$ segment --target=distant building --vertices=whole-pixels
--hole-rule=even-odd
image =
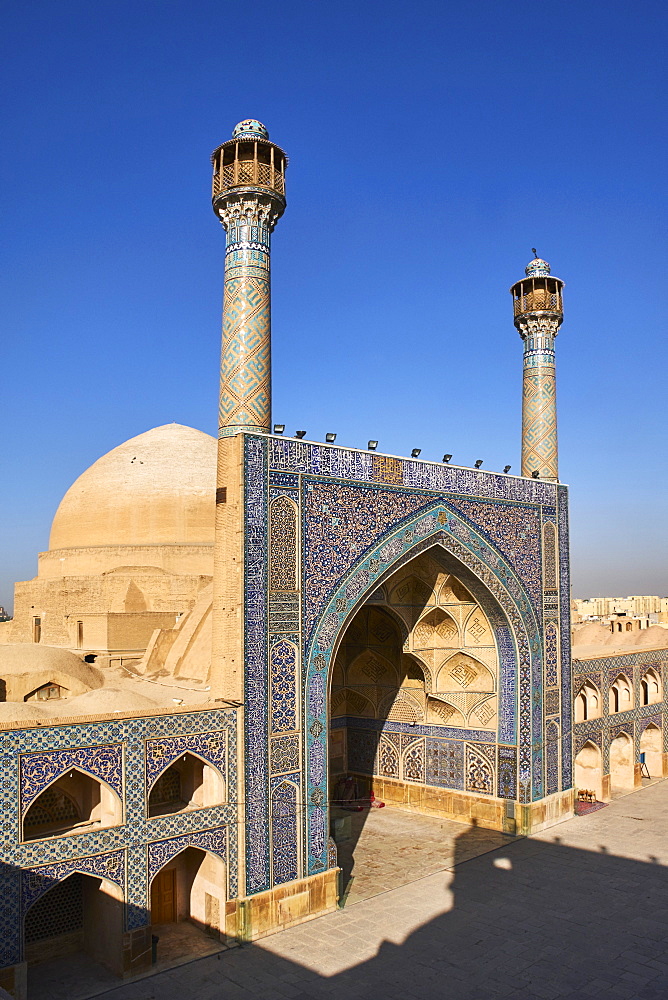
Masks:
[[[594,617],[600,618],[622,613],[636,615],[665,614],[667,618],[662,620],[668,620],[668,597],[632,595],[627,597],[598,597],[586,599],[575,599],[572,603],[572,608],[575,620],[583,620]]]

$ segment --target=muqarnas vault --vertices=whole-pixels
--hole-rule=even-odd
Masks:
[[[17,616],[0,648],[3,842],[0,983],[25,998],[26,962],[80,948],[123,976],[150,968],[152,926],[186,918],[223,940],[251,940],[337,906],[337,853],[330,826],[330,803],[342,776],[354,776],[363,796],[375,794],[392,804],[515,833],[536,831],[573,813],[567,490],[558,483],[554,343],[562,318],[562,283],[538,257],[512,289],[514,320],[524,344],[522,476],[512,476],[319,443],[271,432],[271,233],[285,209],[286,156],[258,121],[246,120],[213,154],[213,207],[226,236],[218,442],[172,424],[140,435],[104,456],[75,483],[62,502],[37,579],[17,586]]]

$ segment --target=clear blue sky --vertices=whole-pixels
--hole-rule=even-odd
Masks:
[[[564,327],[557,341],[561,476],[571,487],[574,594],[668,593],[666,415],[666,7],[660,2],[470,3],[287,0],[281,4],[164,0],[6,2],[3,6],[4,149],[2,159],[2,455],[0,603],[10,604],[12,581],[33,577],[57,504],[72,481],[102,453],[150,427],[174,420],[215,433],[224,235],[210,208],[210,153],[243,117],[258,117],[289,154],[288,205],[273,242],[274,418],[319,440],[332,429],[342,444],[361,447],[373,436],[382,451],[438,459],[448,450],[457,464],[519,469],[521,342],[513,327],[509,286],[522,275],[534,245],[566,282]]]

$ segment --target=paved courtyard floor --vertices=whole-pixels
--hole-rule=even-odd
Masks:
[[[351,836],[338,844],[338,858],[343,874],[343,893],[346,906],[402,886],[451,867],[455,864],[498,848],[514,839],[497,832],[481,828],[469,828],[459,822],[387,807],[347,814]],[[465,845],[461,840],[461,835],[467,829],[468,833]]]
[[[453,867],[347,905],[344,909],[245,947],[237,948],[101,993],[108,1000],[312,1000],[340,997],[368,1000],[414,1000],[434,997],[446,1000],[608,1000],[666,1000],[668,990],[668,780],[616,800],[604,809],[569,821],[532,838],[510,841],[471,859],[471,848],[481,831],[460,826],[454,847]]]

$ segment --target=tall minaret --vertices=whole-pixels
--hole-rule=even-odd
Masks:
[[[271,349],[270,240],[272,230],[285,209],[285,184],[286,154],[269,140],[267,128],[257,120],[244,120],[235,127],[232,139],[219,146],[212,155],[213,173],[212,207],[226,230],[226,243],[221,370],[219,405],[219,437],[231,436],[242,431],[268,433],[271,428]]]
[[[513,296],[514,323],[524,342],[521,474],[529,477],[537,473],[538,478],[558,481],[557,415],[556,410],[556,378],[554,342],[563,319],[562,291],[564,282],[550,274],[550,264],[536,256],[525,268],[526,277],[513,285],[510,290]]]
[[[285,185],[286,153],[269,141],[267,129],[257,120],[244,120],[235,127],[232,138],[213,151],[213,209],[226,231],[222,348],[219,405],[219,423],[212,620],[211,696],[240,701],[244,698],[243,569],[244,565],[243,432],[267,434],[271,431],[271,351],[270,242],[272,230],[285,209]]]

